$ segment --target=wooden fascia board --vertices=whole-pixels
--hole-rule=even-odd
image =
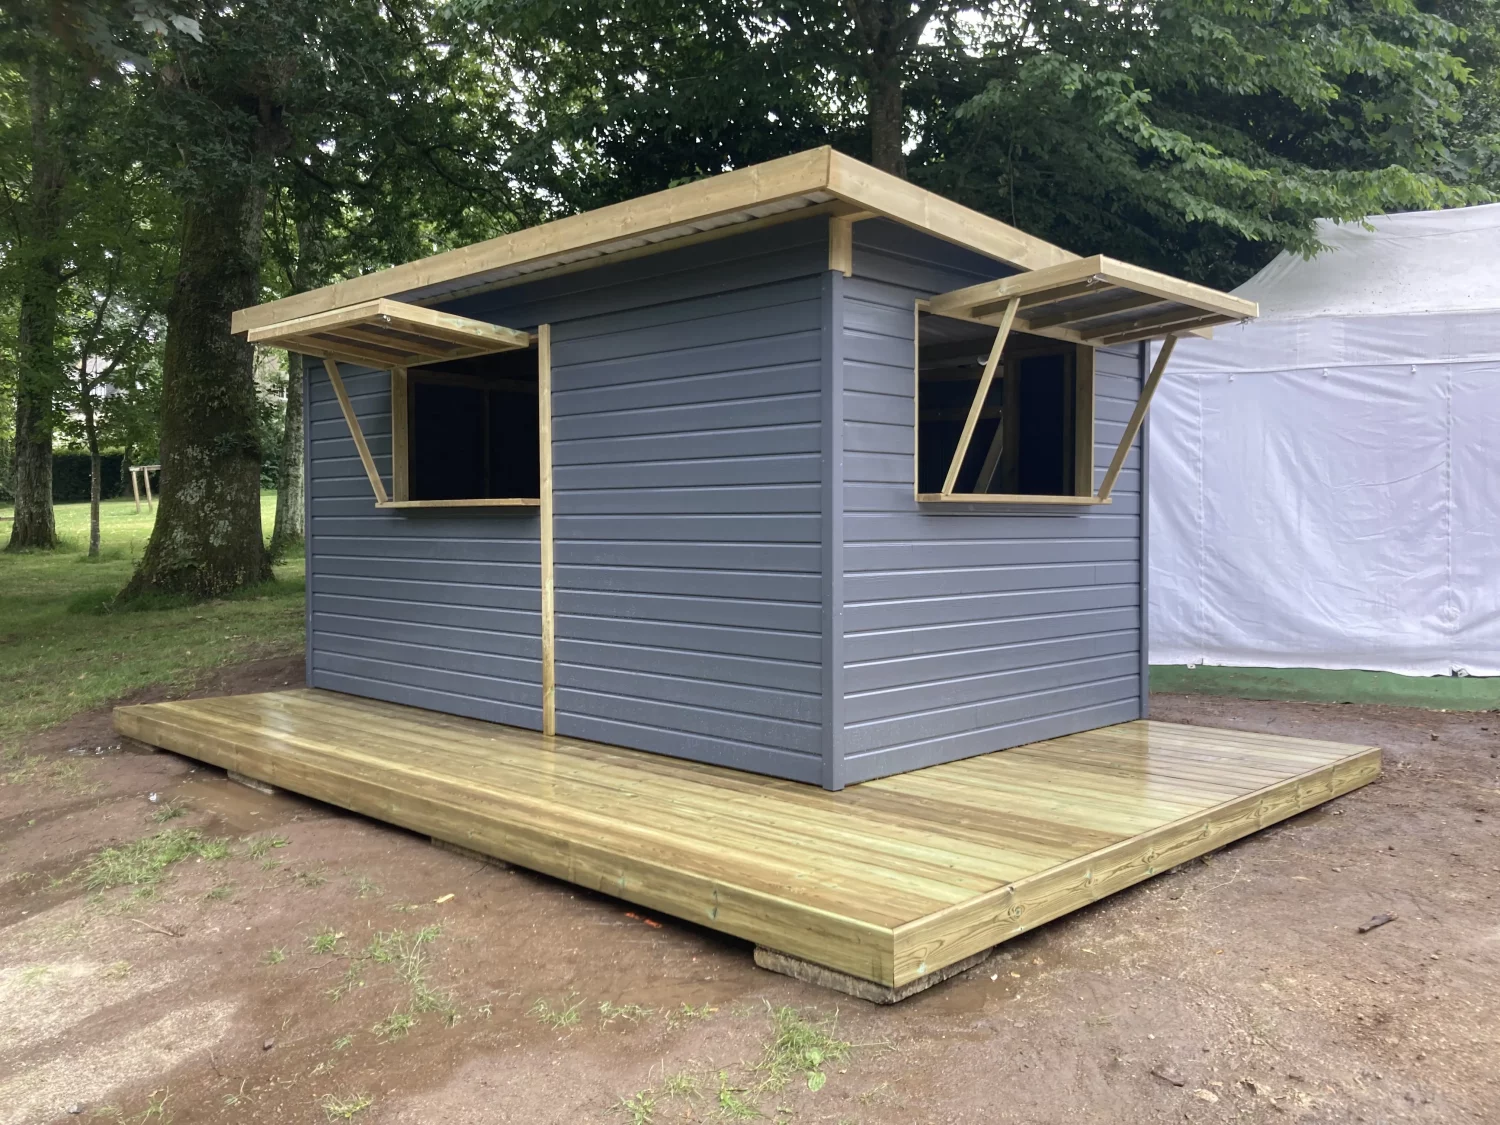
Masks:
[[[449,343],[468,348],[481,347],[490,350],[512,350],[530,347],[529,333],[483,321],[383,298],[272,323],[247,330],[247,342],[266,344],[280,339],[337,331],[386,318],[397,330],[409,330],[411,326]],[[399,351],[393,344],[389,350]]]
[[[998,304],[1013,297],[1025,298],[1055,290],[1060,294],[1056,299],[1076,295],[1091,282],[1151,295],[1166,301],[1178,302],[1232,320],[1250,319],[1258,315],[1258,304],[1213,289],[1099,255],[1095,255],[948,292],[931,298],[930,309],[935,314],[963,318],[971,316],[973,310]]]
[[[1035,270],[1071,262],[1078,256],[1002,222],[830,149],[826,191],[845,202],[1024,270]]]
[[[853,209],[892,220],[1025,270],[1071,262],[1073,254],[992,218],[822,147],[558,220],[297,295],[234,312],[231,327],[238,334],[279,322],[325,313],[385,297],[393,297],[567,254],[572,254],[813,193],[828,194]],[[788,211],[787,222],[801,216],[805,208]],[[672,248],[677,239],[662,242],[662,250]],[[602,265],[614,256],[606,254],[597,261]]]
[[[265,304],[235,311],[231,331],[239,333],[281,320],[324,312],[382,297],[392,296],[566,253],[584,251],[618,241],[821,190],[827,188],[830,148],[822,147],[579,214]]]

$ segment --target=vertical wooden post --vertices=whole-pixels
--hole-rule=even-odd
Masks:
[[[555,603],[554,572],[552,419],[551,404],[551,338],[550,323],[538,326],[538,411],[540,471],[540,556],[542,677],[542,732],[550,737],[556,733],[555,695]]]
[[[410,501],[409,474],[409,460],[408,380],[406,367],[392,367],[391,372],[392,463],[392,500],[399,502]]]
[[[135,507],[134,509],[137,514],[140,512],[140,497],[137,476],[137,466],[130,466],[130,475]]]
[[[150,469],[147,467],[142,469],[142,477],[144,488],[148,513],[153,512],[153,500],[149,475]]]

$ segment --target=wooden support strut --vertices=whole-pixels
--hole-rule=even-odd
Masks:
[[[1007,304],[996,334],[995,340],[985,364],[979,383],[945,479],[942,491],[944,498],[952,495],[960,472],[985,403],[1009,333],[1020,304],[1020,298],[1011,298]]]
[[[377,470],[341,377],[336,360],[325,357],[324,364],[364,468],[375,495],[377,504],[385,505],[390,502],[384,483]]]
[[[1101,502],[1108,500],[1117,477],[1122,469],[1130,448],[1141,428],[1152,398],[1164,372],[1177,340],[1176,335],[1167,335],[1164,340],[1156,361],[1143,386],[1139,397],[1110,464],[1099,487],[1097,499]]]

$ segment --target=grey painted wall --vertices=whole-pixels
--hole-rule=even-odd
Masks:
[[[1107,508],[1043,511],[917,504],[913,497],[913,308],[915,299],[982,280],[993,267],[981,259],[881,221],[857,224],[854,277],[843,281],[844,434],[842,760],[836,771],[848,783],[1139,717],[1141,706],[1141,531],[1138,451],[1132,451]],[[1140,389],[1138,346],[1096,353],[1096,483],[1117,444]]]
[[[1000,274],[994,263],[882,221],[857,224],[854,277],[827,271],[826,222],[810,220],[465,298],[444,307],[519,328],[552,323],[558,733],[839,787],[854,781],[1135,717],[1141,710],[1140,534],[1138,456],[1133,452],[1108,510],[1058,513],[918,508],[912,496],[912,324],[914,299]],[[327,378],[318,364],[307,374],[309,679],[314,686],[536,729],[541,724],[539,549],[535,511],[377,511]],[[1099,354],[1096,435],[1101,474],[1140,385],[1138,351]],[[344,368],[347,387],[380,470],[389,480],[390,416],[388,376]]]
[[[467,298],[445,307],[517,328],[553,323],[554,505],[558,732],[815,782],[822,781],[822,429],[825,328],[826,222],[800,223]],[[309,682],[321,687],[533,728],[540,728],[540,613],[538,517],[491,510],[378,512],[321,366],[310,368]],[[389,479],[390,407],[385,373],[346,374],[346,383],[379,468]]]

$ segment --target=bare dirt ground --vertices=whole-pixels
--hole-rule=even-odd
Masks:
[[[526,872],[476,863],[405,832],[292,796],[262,796],[182,758],[119,749],[105,713],[88,714],[33,739],[0,792],[0,1125],[53,1121],[449,1123],[765,1120],[821,1122],[1450,1122],[1500,1120],[1500,715],[1161,696],[1156,718],[1377,744],[1388,752],[1382,781],[1013,941],[983,965],[895,1008],[879,1008],[755,969],[748,945]],[[163,870],[156,888],[89,889],[102,849],[181,829],[196,830],[187,858]],[[268,689],[301,680],[301,659],[234,668],[203,693]],[[1356,926],[1385,911],[1398,919],[1362,935]]]

